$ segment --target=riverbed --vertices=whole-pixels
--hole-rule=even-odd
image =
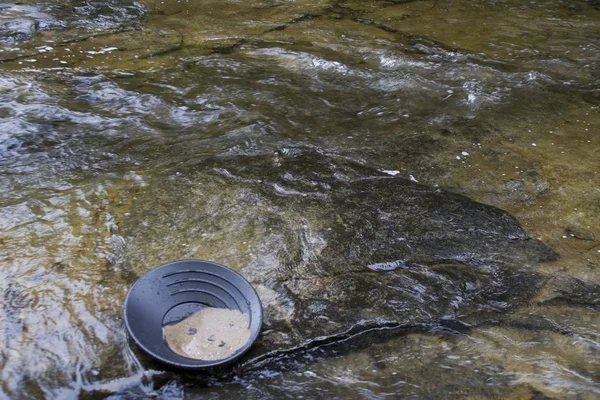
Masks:
[[[332,0],[268,1],[114,1],[94,2],[57,0],[0,5],[0,294],[0,398],[126,397],[218,398],[236,396],[251,398],[521,398],[592,399],[600,396],[600,7],[598,1],[336,1]],[[282,364],[259,365],[200,377],[174,373],[146,358],[128,339],[121,313],[127,291],[139,276],[160,263],[185,258],[209,259],[236,269],[256,285],[267,314],[284,321],[300,317],[292,297],[269,291],[267,273],[272,267],[288,279],[328,275],[313,262],[331,245],[324,220],[341,201],[328,201],[336,186],[378,177],[463,196],[510,213],[531,239],[545,244],[556,256],[521,266],[540,279],[531,294],[496,304],[497,317],[478,319],[476,323],[419,327],[382,325],[353,342],[333,336],[326,348],[301,349]],[[274,197],[309,205],[283,217],[287,224],[274,221],[281,209]],[[277,170],[291,160],[300,160],[278,175]],[[326,164],[329,176],[312,175]],[[413,315],[427,309],[425,305],[405,311]]]

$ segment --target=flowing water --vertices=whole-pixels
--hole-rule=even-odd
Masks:
[[[0,5],[0,398],[146,397],[215,398],[238,395],[253,398],[491,398],[596,398],[600,397],[600,4],[596,0],[472,1],[245,0],[85,1],[53,0]],[[370,337],[368,346],[340,345],[326,354],[307,354],[303,361],[283,369],[264,368],[226,378],[174,375],[145,358],[128,339],[120,311],[128,290],[138,276],[157,264],[179,258],[211,259],[242,271],[251,281],[255,273],[243,266],[278,262],[278,255],[262,248],[254,234],[226,218],[210,220],[201,211],[242,216],[259,224],[264,215],[244,214],[232,199],[238,194],[223,182],[231,175],[226,166],[243,170],[250,157],[283,157],[299,151],[310,151],[431,187],[439,187],[510,212],[531,236],[547,244],[559,255],[556,260],[531,266],[546,282],[526,302],[511,310],[503,324],[489,321],[461,330],[411,330]],[[304,233],[300,258],[311,261],[313,249],[326,246],[327,239],[305,227],[316,222],[298,217],[298,231],[282,231],[284,236]],[[197,175],[207,160],[224,160],[213,169],[224,178],[216,181]],[[195,212],[189,193],[191,187],[215,201]],[[273,184],[274,191],[284,196],[319,196],[318,192],[298,192]],[[152,213],[164,213],[160,225],[143,226]],[[168,196],[171,212],[155,206]],[[263,303],[269,303],[269,292],[263,291]]]

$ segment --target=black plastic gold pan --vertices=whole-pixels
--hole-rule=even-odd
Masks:
[[[162,362],[177,368],[194,369],[208,368],[229,363],[237,359],[250,349],[260,332],[262,324],[262,307],[259,297],[248,281],[238,273],[226,267],[212,262],[199,260],[182,260],[161,265],[142,276],[130,289],[124,307],[124,315],[127,328],[134,342],[149,355]],[[186,358],[171,350],[163,337],[163,326],[178,322],[205,307],[225,308],[239,311],[249,316],[249,328],[251,332],[249,341],[234,354],[224,359],[208,361]]]

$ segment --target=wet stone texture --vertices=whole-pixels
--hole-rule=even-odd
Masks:
[[[4,43],[13,43],[31,38],[37,29],[36,22],[28,19],[20,18],[5,20],[0,22],[0,40]]]
[[[230,159],[225,157],[204,162],[171,181],[166,191],[147,190],[137,201],[127,222],[129,265],[141,274],[148,263],[158,265],[189,249],[185,257],[210,256],[240,270],[256,287],[265,308],[264,333],[245,361],[245,366],[260,365],[284,353],[342,339],[351,331],[355,334],[378,327],[419,327],[426,329],[441,325],[462,328],[493,318],[529,300],[545,280],[531,268],[536,263],[553,260],[557,256],[547,246],[529,237],[512,217],[500,210],[439,189],[424,186],[333,157],[297,148],[287,148],[276,154]],[[212,241],[227,241],[226,253],[211,253]],[[181,242],[163,234],[165,230],[185,232]],[[179,208],[171,208],[176,198]]]
[[[25,60],[48,61],[57,66],[62,66],[57,55],[61,58],[74,55],[68,46],[74,43],[84,42],[93,38],[141,29],[146,11],[137,3],[132,1],[120,1],[90,2],[78,1],[32,2],[21,2],[14,4],[6,3],[0,5],[0,44],[5,44],[5,48],[0,49],[0,61],[20,61],[21,63]],[[90,55],[103,50],[90,48]],[[116,35],[111,43],[115,44]],[[51,53],[52,57],[48,58]]]
[[[600,296],[600,92],[600,9],[596,0],[406,1],[303,0],[299,1],[139,1],[27,0],[0,5],[0,398],[221,398],[225,397],[266,398],[518,398],[595,399],[599,397]],[[153,362],[128,340],[122,314],[124,298],[135,279],[156,265],[181,258],[210,259],[236,269],[254,284],[265,307],[265,328],[255,347],[240,362],[223,370],[186,374]]]

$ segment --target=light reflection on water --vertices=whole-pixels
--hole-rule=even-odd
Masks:
[[[147,43],[102,53],[101,49],[126,46],[122,36],[131,22],[138,25],[139,9],[126,1],[113,15],[104,9],[77,7],[76,14],[94,14],[86,28],[108,35],[90,40],[71,19],[63,33],[42,26],[41,38],[55,41],[52,57],[37,49],[42,42],[3,42],[0,88],[0,264],[0,332],[2,393],[30,398],[72,396],[82,390],[103,394],[132,388],[140,393],[154,390],[152,375],[129,348],[121,316],[122,302],[137,273],[127,266],[128,238],[120,232],[138,196],[153,187],[169,187],[169,179],[191,170],[206,157],[268,154],[294,144],[334,153],[381,170],[394,170],[421,183],[449,188],[513,212],[534,237],[544,240],[561,254],[560,262],[538,268],[549,277],[573,276],[591,284],[600,284],[598,160],[598,48],[600,13],[593,5],[546,1],[539,5],[475,5],[456,1],[446,7],[428,1],[378,7],[352,1],[338,3],[304,1],[265,15],[270,6],[232,13],[247,4],[214,5],[148,4],[146,35],[163,55],[146,58]],[[562,398],[598,396],[598,306],[524,309],[519,313],[538,315],[569,331],[529,330],[523,318],[506,326],[479,327],[465,335],[410,334],[284,373],[266,371],[190,393],[216,397],[243,392],[255,397],[363,397],[410,396],[533,397],[540,394]],[[305,11],[323,18],[310,18],[261,35],[256,34],[297,18]],[[161,391],[175,396],[183,390],[177,379]],[[542,304],[556,295],[549,288],[531,302]],[[64,2],[54,2],[49,10],[66,18]],[[188,39],[182,48],[171,33],[169,29]],[[215,251],[235,253],[224,240]],[[185,248],[178,257],[204,255]],[[174,220],[169,236],[181,241]],[[27,9],[26,19],[40,17]],[[253,27],[246,23],[249,15],[255,17]],[[215,15],[205,22],[206,9]],[[312,237],[315,247],[323,238]]]

